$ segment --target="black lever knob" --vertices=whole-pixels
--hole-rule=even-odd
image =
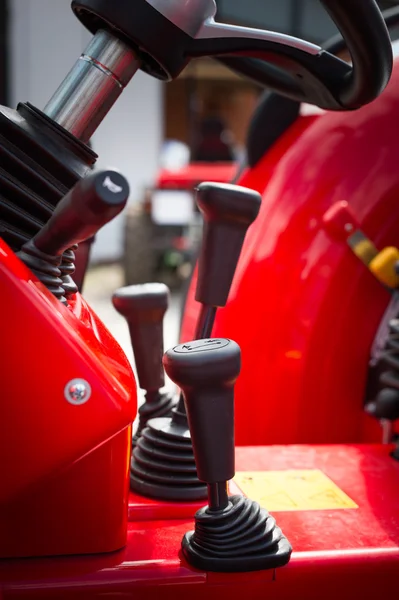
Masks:
[[[121,288],[114,294],[112,300],[115,308],[127,321],[129,328],[137,372],[139,385],[145,392],[145,402],[139,407],[139,422],[137,430],[133,438],[133,446],[136,446],[139,438],[148,421],[152,419],[170,416],[174,403],[173,396],[166,391],[159,391],[165,384],[165,380],[162,360],[164,347],[163,328],[163,318],[168,307],[170,294],[166,285],[159,283],[149,283]]]
[[[378,419],[384,419],[390,421],[394,421],[399,419],[399,390],[387,387],[380,391],[375,401],[367,405],[366,409],[369,414]]]
[[[108,170],[95,173],[78,182],[59,203],[49,220],[44,226],[34,237],[24,244],[18,256],[31,270],[41,282],[52,293],[62,302],[68,304],[65,296],[76,293],[77,289],[70,276],[74,271],[74,255],[73,250],[77,244],[91,237],[103,226],[119,214],[126,204],[129,193],[129,187],[125,178],[119,172]]]
[[[258,215],[261,203],[261,197],[259,193],[253,190],[239,186],[227,184],[203,183],[198,186],[196,199],[198,207],[203,216],[204,222],[203,238],[198,266],[198,279],[196,293],[196,300],[205,305],[216,307],[222,307],[226,304],[240,254],[248,228],[254,221]]]
[[[182,543],[183,555],[197,569],[222,572],[259,570],[281,566],[289,562],[291,547],[274,520],[267,511],[248,498],[228,495],[228,482],[235,475],[234,454],[234,385],[240,372],[241,355],[239,346],[231,340],[214,338],[198,340],[175,347],[164,355],[164,364],[167,374],[182,390],[186,407],[197,470],[198,478],[208,484],[208,505],[195,514],[195,530],[185,534]]]
[[[165,353],[163,361],[166,372],[172,381],[178,385],[183,392],[197,469],[198,478],[208,484],[208,490],[215,502],[213,508],[222,508],[227,505],[227,495],[226,484],[234,475],[234,385],[240,372],[241,362],[241,354],[239,346],[233,341],[225,339],[203,339],[177,346]],[[221,483],[221,494],[213,485]]]
[[[53,256],[61,256],[63,252],[72,246],[94,235],[97,231],[120,213],[126,204],[129,194],[129,185],[124,176],[112,169],[91,174],[78,182],[58,204],[52,216],[46,224],[36,235],[33,240],[35,246],[40,252]]]
[[[159,283],[146,284],[131,286],[119,289],[113,296],[113,305],[118,312],[123,315],[128,323],[140,387],[147,391],[157,391],[165,385],[164,372],[162,364],[162,358],[164,349],[163,326],[163,319],[169,303],[169,291],[166,285]]]

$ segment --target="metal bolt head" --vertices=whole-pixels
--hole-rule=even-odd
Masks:
[[[91,387],[89,383],[85,380],[81,379],[73,379],[66,384],[64,391],[64,396],[68,402],[74,405],[81,405],[87,402],[91,395]]]

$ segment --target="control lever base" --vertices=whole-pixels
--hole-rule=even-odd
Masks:
[[[160,418],[150,419],[141,434],[132,452],[130,482],[132,491],[148,497],[165,500],[199,500],[207,498],[207,486],[198,480],[191,439],[186,417],[174,409],[172,418]]]
[[[55,297],[59,299],[63,304],[67,303],[64,290],[60,267],[62,257],[52,256],[40,251],[36,246],[33,239],[31,239],[23,245],[21,249],[17,254],[20,259]]]
[[[76,294],[79,290],[72,276],[75,272],[75,259],[76,261],[75,251],[79,247],[75,243],[70,249],[66,250],[63,254],[61,263],[59,268],[61,272],[62,285],[64,289],[66,298],[69,298],[69,296]]]
[[[182,543],[183,554],[191,565],[201,570],[217,572],[243,572],[272,569],[286,565],[289,561],[292,550],[291,546],[276,523],[275,519],[255,502],[246,497],[237,495],[230,497],[228,506],[222,510],[216,511],[209,510],[208,506],[199,510],[195,516],[195,530],[185,534]]]
[[[140,407],[138,412],[139,414],[139,422],[138,427],[133,437],[132,443],[134,448],[137,444],[137,442],[144,428],[146,427],[149,420],[165,417],[171,417],[173,408],[175,403],[173,397],[170,393],[160,393],[158,390],[155,395],[149,392],[145,393],[146,400]]]

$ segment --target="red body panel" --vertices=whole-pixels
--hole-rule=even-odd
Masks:
[[[67,308],[51,295],[0,240],[0,302],[2,357],[2,384],[0,430],[0,454],[2,461],[0,484],[0,556],[27,555],[112,550],[123,545],[126,534],[128,480],[131,423],[136,413],[137,403],[135,382],[129,362],[112,336],[78,294]],[[69,403],[63,394],[67,382],[80,377],[91,385],[91,395],[87,402],[78,406]],[[93,532],[107,517],[104,536],[93,536]],[[58,520],[64,514],[63,527],[52,531],[50,524]],[[105,495],[94,510],[94,498],[103,491]],[[25,532],[30,546],[19,543]],[[107,489],[112,485],[115,495],[111,496]]]
[[[399,218],[399,171],[397,167],[399,140],[394,124],[399,119],[399,63],[396,62],[393,77],[387,89],[375,102],[353,113],[327,113],[301,125],[295,124],[255,169],[246,173],[240,183],[263,192],[263,202],[259,217],[248,233],[227,306],[218,312],[213,335],[233,338],[242,348],[242,371],[236,389],[236,443],[240,445],[274,443],[328,443],[378,441],[380,436],[379,426],[362,413],[370,349],[382,316],[391,296],[353,254],[345,242],[330,236],[324,228],[323,215],[336,202],[347,200],[362,229],[379,249],[398,244]],[[199,306],[193,301],[193,286],[189,295],[181,338],[183,342],[192,338]]]
[[[277,520],[293,547],[293,556],[288,566],[278,570],[239,574],[207,573],[192,569],[181,556],[180,545],[183,534],[192,528],[192,519],[161,521],[130,522],[127,546],[122,551],[98,557],[8,561],[0,563],[0,590],[3,599],[56,599],[133,598],[185,598],[219,600],[221,596],[239,600],[244,595],[252,599],[290,600],[294,597],[300,600],[336,600],[351,600],[355,597],[373,600],[380,597],[381,589],[392,590],[396,589],[399,558],[399,527],[397,517],[397,495],[399,487],[399,464],[389,457],[389,446],[270,447],[238,448],[236,460],[237,470],[252,470],[320,469],[357,504],[359,508],[276,513]]]
[[[199,183],[206,181],[225,183],[231,182],[237,171],[237,167],[236,163],[191,163],[185,167],[175,171],[163,170],[158,174],[155,187],[159,189],[165,189],[169,188],[178,189],[192,189]]]
[[[395,124],[398,114],[399,76],[397,70],[389,89],[377,102],[357,113],[299,120],[257,167],[244,175],[242,183],[265,192],[261,215],[249,234],[227,308],[219,312],[214,334],[235,338],[242,346],[243,368],[237,388],[236,416],[238,444],[250,442],[251,447],[237,449],[236,471],[321,470],[358,505],[352,508],[277,512],[277,521],[295,549],[289,565],[282,569],[240,574],[206,573],[191,568],[180,553],[181,536],[193,526],[193,514],[200,504],[156,502],[127,493],[132,421],[137,407],[135,383],[129,363],[114,339],[78,294],[66,308],[58,302],[0,240],[0,313],[2,340],[2,388],[0,430],[0,600],[125,598],[228,599],[322,600],[376,600],[384,590],[396,590],[399,564],[399,528],[398,515],[399,463],[391,459],[389,446],[254,446],[262,442],[378,439],[379,429],[363,415],[362,404],[370,345],[390,296],[350,252],[344,241],[331,237],[323,228],[323,216],[336,201],[348,200],[362,229],[381,247],[395,243],[399,222],[398,208],[399,176],[396,168],[398,144],[395,127],[387,126],[388,117]],[[92,395],[86,403],[76,407],[68,403],[63,392],[68,381],[80,377],[91,383]],[[189,187],[202,180],[230,181],[232,173],[210,175],[206,164],[206,176],[200,171],[167,184]],[[191,300],[182,337],[192,337],[196,308]]]

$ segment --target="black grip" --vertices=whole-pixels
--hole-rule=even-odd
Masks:
[[[169,291],[166,285],[159,283],[140,284],[119,289],[113,296],[113,304],[116,310],[125,317],[128,323],[139,382],[141,388],[147,391],[157,391],[165,385],[164,374],[162,363],[162,358],[164,349],[163,332],[163,319],[169,303]]]
[[[195,341],[180,345],[166,352],[163,361],[166,372],[170,379],[179,386],[183,393],[197,469],[198,478],[207,483],[216,483],[230,480],[235,475],[234,448],[234,385],[240,372],[241,364],[241,356],[240,347],[232,340],[215,338]]]
[[[198,266],[198,277],[196,293],[196,300],[206,305],[218,307],[226,306],[227,300],[245,237],[249,227],[257,217],[261,203],[261,197],[258,192],[239,186],[228,184],[204,183],[198,186],[196,201],[204,219],[203,237]]]
[[[96,234],[98,230],[119,214],[126,205],[129,194],[129,185],[124,176],[112,169],[91,174],[78,182],[59,203],[50,219],[34,238],[34,244],[40,251],[53,256],[59,256],[67,249],[76,243],[79,243]]]
[[[380,391],[375,401],[366,406],[367,413],[378,419],[385,419],[391,421],[395,421],[399,419],[399,392],[397,389],[389,388],[385,388]]]

